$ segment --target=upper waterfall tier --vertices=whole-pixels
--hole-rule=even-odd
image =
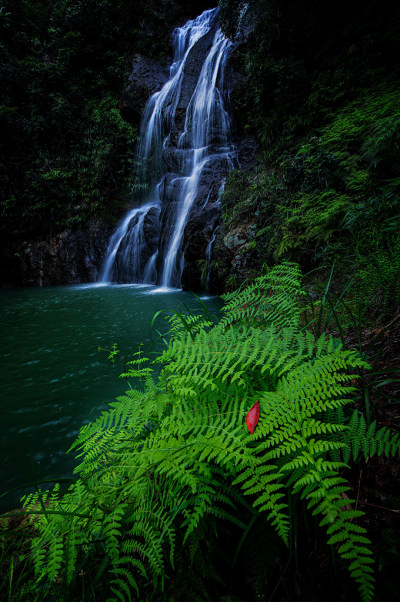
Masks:
[[[190,287],[200,288],[201,270],[198,261],[206,258],[218,219],[219,208],[218,194],[227,172],[235,166],[236,154],[231,141],[231,122],[226,108],[227,94],[224,83],[226,64],[232,43],[224,37],[218,26],[218,9],[206,11],[196,19],[175,30],[173,36],[174,57],[168,81],[149,99],[142,119],[140,141],[136,157],[137,171],[135,178],[146,191],[124,218],[111,238],[101,277],[101,281],[157,283],[167,287],[180,287],[182,283]]]

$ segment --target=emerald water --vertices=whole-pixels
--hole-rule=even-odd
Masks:
[[[22,485],[36,481],[71,477],[75,462],[73,454],[65,454],[82,425],[94,419],[107,405],[128,388],[126,381],[118,378],[123,369],[122,363],[111,364],[105,351],[98,351],[98,347],[110,348],[114,342],[123,353],[137,350],[138,345],[143,341],[145,350],[152,346],[151,321],[156,311],[176,309],[185,304],[192,311],[202,311],[198,301],[192,294],[171,290],[163,293],[151,286],[115,285],[108,286],[80,285],[64,287],[13,289],[0,291],[0,321],[2,337],[0,372],[1,403],[0,439],[2,452],[0,467],[1,494],[15,488],[20,488],[0,498],[0,509],[5,510],[16,506],[23,491],[31,491],[33,486],[21,489]],[[209,311],[217,313],[220,303],[218,298],[204,300]],[[168,325],[157,323],[165,329]]]

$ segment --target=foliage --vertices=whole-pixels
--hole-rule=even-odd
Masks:
[[[49,3],[45,0],[33,3],[23,2],[11,3],[6,0],[2,4],[4,43],[1,48],[4,83],[1,102],[4,108],[2,127],[7,134],[7,142],[2,149],[2,208],[7,207],[2,225],[8,237],[15,224],[27,232],[58,230],[84,221],[97,211],[109,213],[112,198],[114,203],[126,195],[131,166],[122,160],[131,150],[136,131],[114,117],[116,103],[115,90],[119,88],[125,71],[123,62],[116,49],[110,49],[110,40],[105,40],[101,30],[105,27],[104,19],[111,6],[109,2],[96,3],[62,2]],[[115,161],[105,162],[104,145]],[[96,73],[96,65],[104,64],[104,73]],[[113,24],[110,17],[107,27],[112,35]],[[95,106],[100,115],[97,119],[91,107]],[[13,206],[6,202],[8,198],[15,198]],[[103,164],[98,165],[99,154],[104,158]],[[16,31],[20,42],[16,45]]]
[[[273,2],[265,0],[220,0],[222,25],[229,36],[235,36],[246,4],[244,35],[237,38],[238,48],[235,53],[234,68],[240,76],[231,96],[233,113],[241,135],[257,137],[259,145],[259,165],[257,170],[233,174],[227,179],[223,201],[225,235],[242,224],[253,223],[256,228],[256,247],[245,263],[229,256],[220,258],[218,268],[222,276],[239,284],[250,271],[248,266],[262,274],[262,264],[286,260],[300,261],[304,268],[328,267],[336,260],[339,271],[361,285],[353,293],[360,302],[360,311],[367,313],[381,296],[376,280],[376,267],[382,254],[395,266],[399,224],[399,121],[400,103],[398,73],[399,39],[399,10],[375,1],[346,3],[338,1],[326,12],[318,2],[308,0],[300,5],[292,0]],[[395,293],[390,311],[385,300],[381,319],[397,310],[398,299]],[[387,268],[388,290],[396,290],[396,276]]]
[[[364,316],[367,311],[373,312],[371,315],[377,319],[382,318],[390,318],[395,310],[400,307],[400,238],[398,235],[392,238],[387,237],[388,247],[382,244],[382,239],[377,239],[375,248],[368,258],[363,258],[360,262],[360,268],[357,274],[357,280],[355,284],[355,289],[360,313]]]
[[[29,535],[24,528],[21,520],[23,513],[16,517],[14,513],[8,513],[0,518],[0,597],[4,600],[12,600],[16,602],[22,602],[31,598],[34,594],[36,585],[34,571],[29,556]]]
[[[344,216],[351,205],[351,200],[346,194],[338,194],[331,190],[323,193],[306,194],[298,199],[292,200],[289,214],[282,229],[282,236],[275,254],[278,257],[290,254],[293,250],[298,252],[312,244],[320,246],[326,244],[338,230]]]
[[[255,225],[256,252],[251,255],[252,267],[261,270],[264,262],[298,259],[307,269],[321,265],[326,267],[337,261],[354,283],[352,294],[359,304],[359,313],[383,320],[393,314],[400,302],[398,294],[399,184],[397,159],[399,98],[398,90],[386,84],[379,89],[362,91],[359,97],[336,113],[332,122],[322,128],[318,136],[314,136],[299,146],[297,152],[285,154],[274,167],[267,165],[249,173],[236,170],[228,178],[223,196],[224,221],[228,231],[250,221]]]
[[[349,485],[343,474],[350,456],[400,452],[398,436],[371,424],[365,437],[365,425],[351,409],[357,371],[368,367],[356,351],[342,349],[341,341],[304,329],[304,294],[298,265],[281,264],[243,290],[227,296],[223,319],[215,325],[206,318],[175,315],[171,318],[172,340],[152,365],[161,367],[159,378],[152,378],[141,357],[132,362],[131,376],[144,379],[144,387],[130,390],[110,406],[110,410],[82,429],[72,448],[79,450],[81,462],[76,470],[78,479],[67,491],[39,492],[26,497],[25,506],[38,533],[32,541],[32,552],[39,586],[45,588],[56,579],[69,591],[77,584],[79,574],[90,572],[95,587],[108,588],[115,599],[152,599],[152,591],[179,597],[181,580],[187,591],[201,592],[200,599],[215,599],[216,582],[206,582],[210,552],[201,543],[205,533],[218,532],[226,520],[245,534],[248,529],[244,516],[251,522],[264,514],[284,544],[292,546],[293,500],[303,503],[327,533],[329,542],[346,564],[364,600],[372,600],[374,582],[370,542],[363,527],[357,521],[364,513],[354,508],[348,495]],[[246,413],[258,399],[262,412],[253,436],[245,430]],[[190,557],[183,569],[177,562]]]

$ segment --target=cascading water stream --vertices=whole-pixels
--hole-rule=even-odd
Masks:
[[[165,287],[180,287],[186,252],[190,251],[190,240],[185,242],[185,229],[191,217],[214,203],[217,211],[217,198],[221,183],[235,163],[235,150],[230,140],[230,119],[225,107],[224,75],[227,59],[232,43],[224,37],[217,24],[218,9],[206,11],[196,19],[175,30],[173,38],[174,58],[170,71],[170,77],[161,90],[152,96],[147,104],[142,121],[140,143],[138,149],[137,162],[140,166],[139,178],[142,183],[153,186],[151,194],[144,198],[141,206],[131,209],[111,237],[100,281],[157,283]],[[216,215],[213,215],[203,247],[208,249],[216,227]]]

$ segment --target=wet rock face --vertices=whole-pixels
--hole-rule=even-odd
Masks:
[[[87,223],[87,227],[76,230],[66,230],[46,240],[26,241],[18,246],[8,250],[6,263],[2,279],[2,284],[28,285],[38,286],[57,285],[90,282],[96,281],[98,277],[106,251],[108,238],[112,229],[109,224],[95,221]]]
[[[219,216],[219,208],[215,202],[210,204],[202,211],[193,213],[185,228],[183,252],[185,259],[184,267],[181,279],[183,288],[188,290],[199,291],[205,288],[205,284],[202,280],[202,264],[205,260],[208,246],[215,230],[218,224]]]
[[[133,56],[132,65],[132,70],[129,77],[129,81],[120,98],[119,107],[122,117],[127,121],[138,127],[147,102],[152,95],[159,91],[169,78],[169,69],[166,63],[155,60],[139,54]]]
[[[260,149],[260,144],[258,138],[254,135],[249,135],[241,139],[240,137],[237,141],[237,146],[238,158],[241,169],[245,171],[249,171],[256,166],[259,161],[258,156]]]
[[[155,209],[151,209],[146,216],[144,223],[144,235],[149,252],[149,258],[156,251],[158,238],[159,238],[159,212]]]
[[[216,248],[218,257],[219,269],[213,271],[211,275],[215,282],[216,289],[221,290],[224,286],[227,279],[231,281],[229,285],[231,290],[247,279],[252,279],[257,275],[254,269],[257,255],[256,242],[257,225],[253,222],[239,224],[228,231],[225,226],[219,230],[216,244]]]

